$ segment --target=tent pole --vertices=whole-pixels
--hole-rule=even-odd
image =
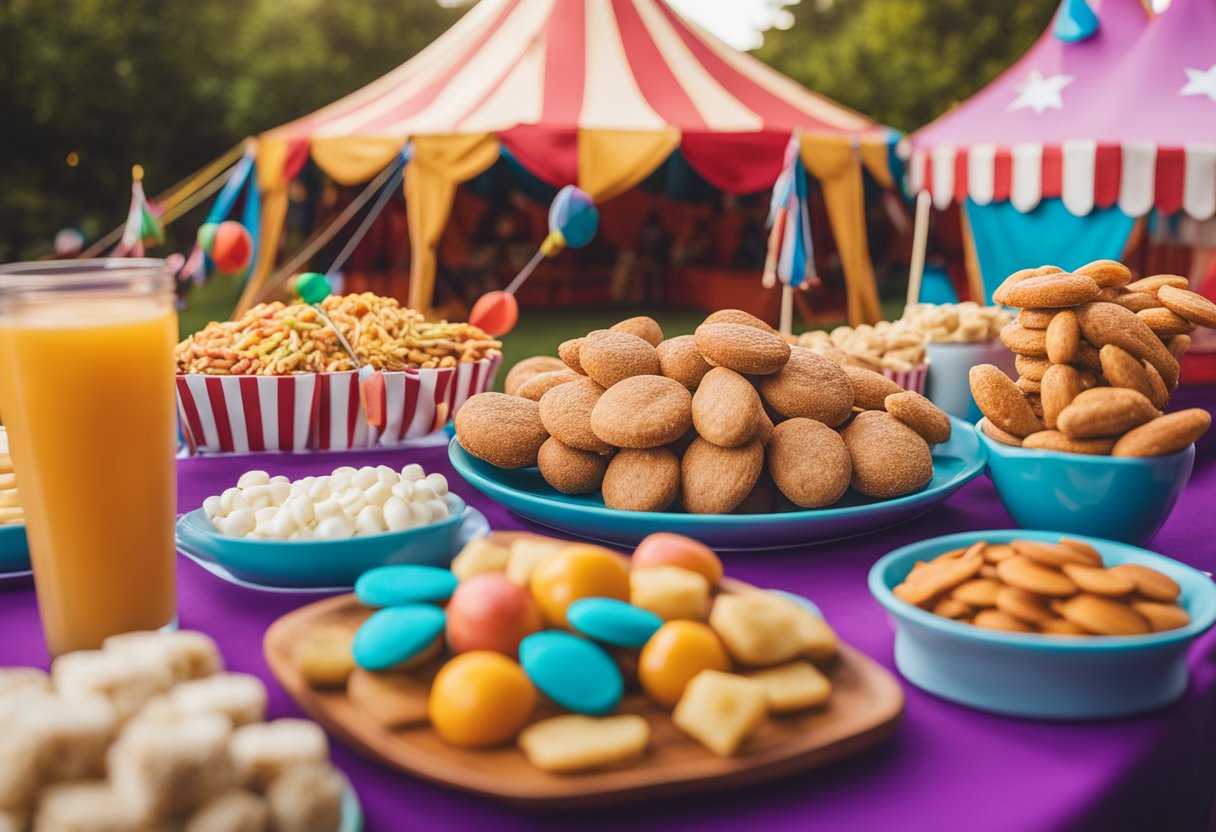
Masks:
[[[928,228],[932,199],[928,191],[922,191],[917,195],[915,223],[913,235],[913,246],[910,266],[908,287],[905,305],[905,310],[919,301],[926,257]]]

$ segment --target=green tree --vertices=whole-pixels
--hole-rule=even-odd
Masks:
[[[812,89],[901,130],[910,131],[924,125],[981,88],[1024,53],[1047,26],[1059,2],[1055,0],[819,0],[804,0],[788,9],[794,14],[794,25],[786,30],[770,30],[756,55]]]
[[[46,254],[56,229],[77,224],[93,239],[123,221],[131,165],[138,161],[146,167],[148,193],[154,193],[211,160],[245,136],[263,131],[331,102],[404,62],[451,25],[462,13],[429,0],[360,0],[354,3],[319,0],[0,0],[0,261]],[[194,230],[183,220],[177,242],[179,248]]]

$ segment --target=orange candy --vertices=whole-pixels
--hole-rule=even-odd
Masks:
[[[622,556],[609,550],[594,545],[576,544],[562,549],[547,558],[536,567],[531,577],[530,588],[545,620],[552,626],[567,627],[566,608],[575,601],[587,597],[602,597],[628,601],[630,597],[629,562]]]
[[[712,549],[697,540],[673,533],[660,532],[649,535],[639,543],[632,557],[632,568],[639,569],[661,566],[673,566],[699,573],[707,579],[711,587],[717,587],[724,574],[723,565]]]
[[[711,628],[699,622],[680,620],[667,623],[654,634],[641,651],[638,667],[639,680],[643,689],[649,697],[659,704],[668,707],[675,707],[690,680],[703,670],[730,671],[731,665],[724,646]]]
[[[536,702],[536,691],[520,665],[499,653],[488,651],[473,651],[456,656],[438,671],[431,689],[428,704],[429,718],[437,733],[448,743],[465,747],[486,747],[502,744],[514,738],[530,719]]]

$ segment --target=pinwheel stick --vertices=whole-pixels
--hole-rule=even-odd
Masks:
[[[927,248],[928,225],[930,217],[931,197],[927,191],[922,191],[917,197],[913,244],[905,309],[918,302],[923,278]]]

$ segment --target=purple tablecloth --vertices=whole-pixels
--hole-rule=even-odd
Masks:
[[[1025,832],[1061,829],[1202,829],[1208,826],[1216,793],[1216,634],[1213,630],[1191,653],[1191,685],[1182,702],[1150,716],[1096,724],[1051,724],[990,716],[945,702],[905,684],[907,707],[904,723],[891,740],[859,756],[824,769],[749,788],[583,815],[527,813],[405,776],[336,747],[333,757],[351,778],[364,804],[369,830],[691,829],[702,830],[970,830]],[[867,570],[880,555],[909,542],[949,532],[1011,526],[988,480],[980,477],[938,510],[909,524],[863,538],[799,550],[725,555],[728,574],[760,586],[785,588],[814,598],[844,639],[893,669],[891,625],[866,588]],[[278,617],[314,597],[256,592],[227,584],[183,558],[179,575],[181,624],[215,636],[233,669],[257,674],[268,682],[272,717],[299,713],[268,672],[261,651],[262,633]],[[1192,481],[1152,548],[1210,572],[1216,569],[1216,438],[1209,436],[1201,447]],[[339,465],[368,463],[368,454],[186,459],[179,466],[179,508],[186,512],[233,482],[241,471],[254,467],[294,477],[326,472]],[[31,588],[0,589],[0,664],[47,664]],[[380,454],[375,459],[396,467],[413,460],[453,478],[453,490],[484,512],[496,529],[519,528],[522,524],[453,475],[442,448]],[[1179,391],[1174,405],[1216,407],[1216,389]]]

